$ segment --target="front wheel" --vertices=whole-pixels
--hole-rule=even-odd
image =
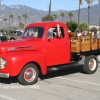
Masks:
[[[18,77],[19,82],[24,85],[31,85],[36,83],[38,79],[39,73],[39,71],[36,65],[32,63],[28,64],[22,69],[22,70]]]
[[[83,71],[88,74],[92,74],[95,73],[98,67],[98,62],[96,56],[92,55],[86,57],[84,62]]]

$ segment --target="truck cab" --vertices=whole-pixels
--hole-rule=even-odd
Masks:
[[[51,66],[60,64],[69,63],[70,63],[70,42],[68,34],[68,31],[66,25],[60,22],[59,23],[57,22],[42,22],[40,26],[40,23],[30,24],[32,25],[27,26],[23,35],[23,37],[26,37],[30,35],[32,37],[36,39],[38,39],[38,38],[42,40],[43,46],[41,49],[42,49],[42,53],[45,55],[46,59],[46,66]],[[60,31],[63,37],[61,38],[54,38],[53,35],[53,31],[56,27],[57,29],[57,25],[58,23],[60,27],[59,28]]]

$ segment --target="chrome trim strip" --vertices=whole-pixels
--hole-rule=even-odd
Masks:
[[[33,50],[34,46],[19,46],[17,47],[9,47],[8,49],[9,51],[13,51],[17,49],[27,49],[28,47],[28,49],[31,48],[32,48]]]
[[[3,74],[5,73],[0,73],[0,77],[3,78],[9,78],[9,73]]]

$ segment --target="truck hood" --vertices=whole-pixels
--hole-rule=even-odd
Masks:
[[[14,52],[18,51],[29,50],[41,50],[42,48],[42,39],[28,38],[30,39],[25,38],[27,39],[13,40],[15,41],[1,42],[0,45],[0,53]]]

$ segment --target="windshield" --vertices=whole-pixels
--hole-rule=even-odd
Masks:
[[[26,29],[23,35],[23,37],[29,37],[38,38],[42,38],[44,30],[44,28],[38,27],[34,27]]]

